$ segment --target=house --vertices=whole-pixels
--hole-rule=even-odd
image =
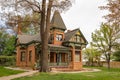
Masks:
[[[48,58],[49,66],[52,67],[65,67],[69,68],[73,70],[78,70],[82,69],[82,60],[81,56],[82,52],[81,52],[83,48],[85,48],[88,43],[84,36],[80,30],[81,29],[70,30],[72,31],[68,30],[66,33],[66,27],[59,12],[57,11],[56,10],[53,16],[51,21],[50,34],[49,43],[48,45],[49,49]],[[35,64],[40,58],[41,48],[41,39],[40,34],[30,35],[22,34],[18,34],[17,37],[16,56],[16,65],[22,67],[30,67],[30,66]],[[20,31],[19,28],[18,31]]]

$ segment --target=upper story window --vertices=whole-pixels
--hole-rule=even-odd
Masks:
[[[56,40],[58,41],[62,41],[63,35],[61,34],[56,34]]]
[[[49,43],[52,43],[54,39],[54,35],[52,33],[50,36],[50,39]]]
[[[80,36],[79,35],[75,35],[75,40],[76,42],[80,42]]]

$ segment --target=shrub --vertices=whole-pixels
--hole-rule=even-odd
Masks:
[[[14,66],[15,64],[15,60],[16,62],[15,56],[0,56],[0,65],[5,66]]]
[[[113,56],[114,56],[115,61],[120,61],[120,50],[115,52],[114,52]]]

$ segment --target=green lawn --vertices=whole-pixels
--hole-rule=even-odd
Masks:
[[[120,80],[120,69],[112,69],[108,71],[106,68],[98,68],[102,70],[103,71],[98,72],[91,72],[77,73],[68,73],[70,74],[66,73],[67,74],[63,73],[60,74],[59,72],[59,74],[47,73],[38,73],[32,76],[22,77],[23,78],[13,79],[16,80]]]
[[[15,70],[7,69],[2,66],[0,66],[0,77],[5,76],[16,74],[24,72],[24,71]]]

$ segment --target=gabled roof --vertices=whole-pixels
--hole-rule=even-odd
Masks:
[[[32,41],[36,41],[40,42],[41,40],[40,34],[39,33],[35,35],[25,35],[27,34],[17,35],[17,39],[18,38],[20,44],[26,44]]]
[[[69,31],[65,33],[65,41],[69,41],[72,37],[74,34],[75,36],[75,32],[76,33],[78,29],[74,29],[76,30]]]
[[[70,31],[69,30],[66,34],[65,32],[65,41],[64,39],[65,42],[70,40],[72,37],[73,36],[75,35],[77,31],[79,31],[82,37],[86,43],[88,43],[84,36],[78,27],[77,29]]]
[[[60,14],[58,11],[55,11],[53,17],[51,21],[51,29],[54,28],[65,30],[66,30],[66,27]]]

